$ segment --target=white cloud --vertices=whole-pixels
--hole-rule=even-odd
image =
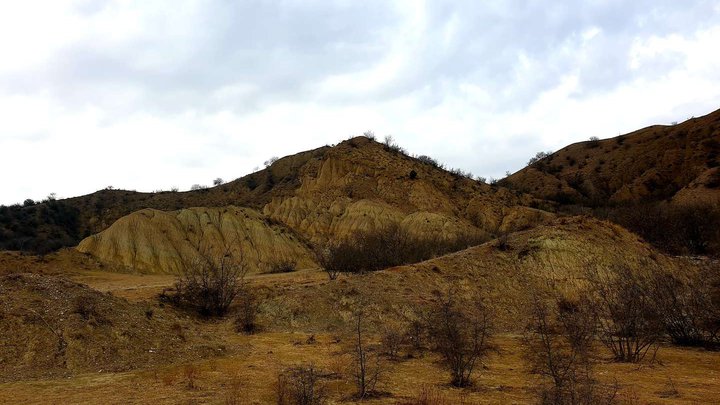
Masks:
[[[372,128],[380,136],[391,134],[411,152],[432,155],[450,165],[494,178],[519,168],[537,151],[557,148],[592,136],[609,137],[655,123],[667,123],[716,110],[720,92],[720,53],[714,51],[720,40],[717,3],[705,1],[682,3],[668,1],[547,3],[543,2],[421,2],[410,1],[238,3],[191,1],[143,1],[9,1],[0,5],[0,107],[3,117],[0,121],[0,203],[12,203],[54,192],[65,197],[91,192],[108,185],[148,191],[175,186],[185,189],[194,183],[208,184],[217,176],[229,179],[241,176],[273,155],[281,156],[332,143]]]

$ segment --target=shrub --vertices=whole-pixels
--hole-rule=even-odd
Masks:
[[[279,373],[277,380],[276,391],[278,405],[321,405],[326,403],[327,399],[327,391],[325,386],[322,382],[322,377],[316,368],[312,365],[308,366],[299,366],[291,368]]]
[[[297,262],[291,259],[282,259],[272,264],[268,273],[274,274],[281,273],[288,273],[296,271]]]
[[[433,237],[419,237],[411,234],[405,229],[396,224],[392,224],[372,230],[358,232],[346,238],[326,246],[318,252],[318,261],[332,280],[341,272],[362,273],[410,263],[415,263],[482,243],[487,239],[477,235],[462,235],[448,239],[437,236]]]
[[[616,361],[625,362],[638,362],[642,360],[650,349],[656,347],[659,339],[662,335],[663,327],[660,314],[650,292],[651,287],[647,277],[621,263],[608,269],[589,268],[587,272],[587,280],[591,288],[588,294],[598,327],[600,340],[612,351]]]
[[[529,160],[527,165],[530,166],[546,158],[551,156],[553,152],[549,151],[548,152],[544,152],[540,151],[542,152],[537,152],[536,155]]]
[[[181,306],[185,306],[193,309],[203,316],[222,316],[227,312],[234,299],[244,290],[244,278],[247,271],[247,266],[241,255],[234,257],[227,250],[224,254],[215,255],[204,253],[200,253],[198,258],[188,265],[182,267],[175,283],[175,294],[170,301]]]
[[[234,323],[236,331],[239,333],[251,334],[256,332],[258,328],[257,321],[257,317],[259,310],[257,297],[250,289],[245,289],[238,299],[239,303]]]
[[[587,143],[587,147],[590,148],[596,148],[600,146],[600,140],[598,137],[594,136],[593,136],[591,137],[590,137],[588,142]]]
[[[472,375],[478,365],[488,354],[491,348],[489,341],[491,334],[490,313],[480,297],[475,297],[471,300],[464,302],[458,298],[456,290],[450,290],[447,295],[439,300],[429,311],[427,318],[427,326],[434,350],[442,356],[445,367],[449,369],[452,377],[451,384],[457,387],[465,387],[472,385]]]
[[[590,302],[586,300],[572,301],[557,295],[548,300],[534,295],[531,308],[530,317],[523,339],[525,356],[531,367],[531,371],[544,378],[537,392],[539,402],[545,404],[584,404],[611,403],[615,392],[600,386],[593,378],[591,357],[593,349],[593,341],[596,323]]]

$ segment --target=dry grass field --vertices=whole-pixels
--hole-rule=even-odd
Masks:
[[[189,403],[250,404],[274,403],[277,376],[282,369],[296,365],[314,365],[321,373],[330,403],[354,403],[354,389],[349,368],[351,338],[344,332],[322,333],[263,331],[253,335],[237,334],[234,329],[232,319],[199,322],[199,335],[211,335],[226,346],[225,354],[187,362],[176,362],[124,372],[92,372],[58,378],[41,378],[0,384],[0,403],[149,403],[166,404]],[[379,386],[380,395],[362,402],[372,404],[495,404],[532,403],[537,379],[529,371],[523,356],[522,342],[517,334],[501,333],[493,339],[496,349],[477,373],[474,387],[465,390],[449,386],[449,374],[442,368],[436,355],[404,347],[397,358],[383,360],[383,377]],[[611,362],[609,353],[600,348],[595,375],[600,382],[618,385],[618,399],[627,404],[715,403],[720,399],[720,353],[698,349],[687,349],[662,345],[654,361],[645,361],[640,364],[624,364]],[[98,290],[138,303],[157,304],[156,294],[173,283],[173,277],[113,273],[83,270],[67,276]],[[325,275],[317,270],[285,274],[253,276],[250,281],[258,288],[283,289],[300,286],[319,286],[327,283]],[[423,394],[432,397],[435,402],[419,402]],[[380,336],[372,335],[368,339],[378,341]]]

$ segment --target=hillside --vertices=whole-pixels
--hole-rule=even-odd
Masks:
[[[377,214],[402,219],[415,212],[427,212],[406,221],[432,223],[431,227],[442,233],[453,232],[444,230],[460,220],[461,227],[472,226],[486,233],[492,233],[530,226],[546,215],[527,207],[534,199],[500,187],[491,187],[449,172],[435,165],[413,158],[365,137],[358,137],[343,142],[333,147],[324,147],[279,159],[267,168],[219,186],[195,191],[146,193],[107,189],[85,196],[0,208],[0,249],[46,253],[64,246],[74,246],[82,239],[106,229],[121,217],[146,208],[167,211],[196,207],[225,207],[231,205],[256,209],[314,240],[324,239],[329,235],[343,234],[344,230],[368,227],[366,219],[352,219],[353,225],[335,230],[334,217],[373,217]]]
[[[108,229],[83,240],[77,248],[80,252],[89,253],[104,262],[122,266],[132,271],[151,273],[176,273],[185,265],[191,263],[201,255],[217,256],[227,253],[241,255],[251,273],[271,271],[274,266],[284,261],[293,261],[301,268],[315,267],[313,256],[308,247],[298,236],[279,225],[270,223],[263,215],[252,209],[230,206],[223,208],[195,208],[168,212],[151,209],[146,209],[133,213],[118,220]]]
[[[504,184],[521,191],[530,193],[539,198],[553,200],[562,204],[571,203],[602,205],[609,203],[633,203],[674,198],[681,202],[707,201],[716,202],[720,200],[720,109],[702,117],[690,119],[680,124],[668,126],[656,125],[614,138],[576,143],[566,147],[509,176]]]
[[[199,336],[196,326],[169,310],[155,307],[151,304],[134,304],[108,294],[104,294],[84,286],[59,277],[25,273],[0,276],[0,339],[3,343],[0,347],[0,381],[55,376],[71,376],[79,373],[123,371],[181,360],[191,360],[218,354],[222,348],[216,339]]]

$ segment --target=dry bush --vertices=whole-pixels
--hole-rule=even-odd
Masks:
[[[458,251],[487,241],[479,236],[465,235],[454,238],[428,237],[420,237],[412,235],[405,229],[396,224],[392,224],[375,230],[358,232],[349,237],[324,247],[318,256],[318,260],[321,266],[333,280],[341,272],[359,273],[384,269],[390,267],[419,262],[452,252]]]
[[[175,295],[170,298],[170,302],[180,306],[192,308],[203,316],[221,316],[226,314],[233,301],[244,289],[244,278],[247,272],[247,266],[242,256],[232,256],[227,249],[224,254],[214,255],[207,253],[201,253],[198,258],[188,265],[182,267],[175,283]]]
[[[244,288],[238,299],[238,304],[234,321],[236,332],[250,334],[254,333],[258,330],[257,317],[259,310],[259,306],[257,297],[250,289]]]
[[[711,265],[706,265],[696,272],[691,272],[685,277],[665,269],[656,271],[651,277],[650,293],[656,305],[666,332],[674,344],[686,346],[716,347],[719,343],[720,333],[720,269]]]
[[[588,293],[596,320],[600,339],[612,352],[616,361],[625,362],[640,362],[651,348],[657,347],[658,340],[663,336],[663,326],[659,310],[651,294],[651,285],[648,277],[633,270],[626,265],[622,264],[613,266],[606,270],[591,267],[587,272],[587,280],[591,288]]]
[[[276,262],[271,265],[268,273],[273,274],[296,272],[297,263],[295,260],[289,259],[284,259]]]
[[[610,220],[621,225],[638,234],[655,246],[669,253],[676,254],[690,254],[713,255],[720,254],[720,207],[714,204],[701,203],[679,206],[670,205],[664,202],[648,202],[634,205],[628,205],[611,208],[596,209],[594,214],[599,217]]]
[[[428,311],[426,320],[428,331],[434,350],[442,356],[446,367],[450,370],[452,376],[451,385],[458,387],[465,387],[472,385],[472,375],[476,368],[489,353],[491,349],[490,341],[491,331],[491,314],[481,297],[477,296],[469,300],[461,300],[456,290],[452,289]]]
[[[386,325],[382,334],[381,339],[382,346],[386,355],[392,358],[397,358],[401,348],[404,342],[404,336],[401,329],[397,325],[393,324]]]
[[[298,366],[285,370],[278,374],[276,389],[277,401],[277,405],[318,405],[325,404],[327,400],[327,390],[317,369],[312,365],[308,366]]]
[[[525,356],[530,365],[532,372],[542,377],[542,382],[537,391],[539,402],[543,404],[614,404],[617,388],[603,386],[595,381],[592,374],[593,363],[592,358],[593,344],[595,329],[595,316],[591,308],[591,303],[586,300],[573,301],[557,295],[548,300],[535,296],[532,303],[531,314],[523,339]]]

